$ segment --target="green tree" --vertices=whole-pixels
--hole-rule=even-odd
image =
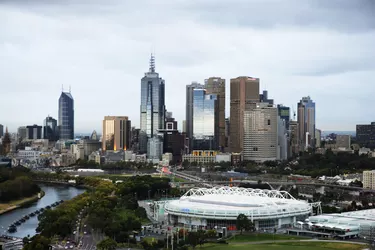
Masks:
[[[239,214],[237,218],[236,223],[237,230],[240,230],[240,234],[242,234],[243,230],[248,230],[250,227],[250,223],[247,216],[243,214]]]
[[[114,240],[110,238],[107,238],[103,240],[97,244],[97,248],[100,250],[115,250],[117,246],[116,240],[115,242]]]

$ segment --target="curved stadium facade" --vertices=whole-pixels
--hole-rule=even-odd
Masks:
[[[214,228],[225,227],[231,230],[235,230],[236,221],[238,214],[245,214],[249,220],[253,221],[257,229],[279,228],[288,227],[299,221],[306,219],[312,212],[312,204],[301,200],[297,200],[286,191],[266,190],[232,187],[216,187],[212,188],[192,188],[179,199],[171,201],[165,204],[165,213],[168,217],[169,224],[177,226],[186,226],[194,228],[203,228],[210,229]]]

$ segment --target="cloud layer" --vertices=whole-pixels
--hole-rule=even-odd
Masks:
[[[54,0],[1,0],[0,5],[0,70],[1,95],[0,123],[8,125],[13,132],[19,126],[37,123],[41,125],[47,114],[57,118],[57,102],[62,86],[67,90],[70,85],[75,99],[76,132],[101,131],[101,121],[105,115],[128,115],[135,126],[139,127],[140,79],[147,70],[150,52],[154,51],[156,55],[156,69],[166,81],[166,106],[181,123],[185,116],[185,85],[193,81],[201,82],[211,76],[220,76],[227,79],[227,95],[229,100],[229,79],[242,75],[261,77],[261,89],[269,89],[269,94],[276,102],[295,108],[300,97],[310,95],[317,105],[317,127],[326,130],[354,130],[357,123],[368,123],[373,120],[372,95],[375,91],[374,79],[375,65],[374,59],[375,29],[374,2],[370,0],[347,1],[257,0],[214,0],[162,0],[158,1],[146,0],[134,1],[112,0]],[[229,101],[226,112],[229,117]]]

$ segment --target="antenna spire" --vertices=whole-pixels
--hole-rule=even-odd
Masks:
[[[64,87],[62,83],[62,92],[64,92]]]
[[[150,67],[149,72],[150,72],[154,73],[155,71],[155,58],[153,54],[151,52],[150,63]]]
[[[71,93],[71,86],[69,84],[69,93]]]

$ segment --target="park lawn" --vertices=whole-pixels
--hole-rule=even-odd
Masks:
[[[344,250],[360,250],[368,248],[366,245],[343,243],[318,242],[297,242],[283,243],[279,243],[265,244],[251,244],[231,243],[227,244],[229,245],[223,244],[208,244],[201,247],[197,246],[196,249],[209,250],[225,250],[229,249],[242,250],[249,250],[247,249],[256,250],[339,250],[337,249]]]
[[[258,233],[254,233],[252,234],[236,235],[228,240],[228,242],[250,242],[263,241],[282,240],[294,240],[309,239],[311,238],[282,234],[272,234]]]

